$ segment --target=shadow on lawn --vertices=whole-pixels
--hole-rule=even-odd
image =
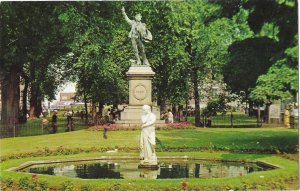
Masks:
[[[263,158],[271,155],[265,154],[254,154],[246,153],[248,154],[232,153],[221,154],[222,159],[231,160],[240,160],[251,161],[261,158]]]
[[[298,153],[298,134],[294,132],[272,131],[249,131],[243,132],[239,131],[223,132],[218,131],[214,132],[209,132],[200,131],[196,132],[192,132],[180,133],[176,132],[164,133],[163,136],[172,137],[173,139],[164,141],[162,138],[161,140],[167,148],[169,146],[176,145],[182,147],[178,145],[184,146],[180,149],[192,150],[190,149],[194,148],[194,150],[221,150],[234,152],[255,153],[269,154],[280,153]]]

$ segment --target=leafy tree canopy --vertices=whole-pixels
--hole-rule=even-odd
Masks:
[[[276,53],[278,53],[278,47],[276,43],[272,40],[268,38],[263,37],[261,38],[251,38],[233,43],[229,48],[229,54],[230,54],[228,63],[223,67],[224,75],[224,79],[227,84],[231,87],[233,92],[239,93],[239,92],[243,91],[248,95],[253,87],[254,89],[256,82],[257,78],[262,74],[266,73],[268,69],[272,64],[275,58]]]

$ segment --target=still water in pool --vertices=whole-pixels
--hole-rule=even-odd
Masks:
[[[85,162],[61,163],[42,165],[34,165],[21,171],[38,174],[45,174],[59,176],[75,177],[85,179],[137,179],[141,178],[156,179],[181,178],[217,178],[222,177],[243,176],[253,172],[266,170],[270,170],[270,167],[263,166],[253,163],[221,162],[190,160],[171,160],[159,161],[159,170],[154,170],[138,169],[139,161],[127,160],[120,161],[116,160],[109,161],[95,161]]]

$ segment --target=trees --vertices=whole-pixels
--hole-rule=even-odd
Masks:
[[[75,62],[73,66],[75,79],[78,81],[78,94],[83,95],[83,99],[92,103],[94,107],[98,103],[100,106],[106,103],[116,105],[124,101],[126,94],[127,85],[126,85],[124,68],[128,66],[129,63],[123,62],[128,56],[122,57],[124,54],[124,42],[125,36],[119,32],[123,30],[118,25],[122,16],[120,12],[121,8],[120,4],[105,2],[82,2],[80,3],[68,6],[60,16],[60,20],[63,24],[63,31],[65,35],[72,34],[68,39],[69,44],[68,45],[74,55]]]
[[[275,100],[281,100],[288,99],[297,95],[298,89],[298,70],[295,63],[297,62],[298,58],[298,51],[297,38],[295,38],[295,46],[291,48],[286,49],[285,53],[286,57],[276,61],[273,65],[269,68],[267,73],[260,76],[257,81],[255,89],[252,91],[250,95],[252,99],[265,103],[269,105]]]
[[[52,98],[54,97],[54,93],[57,88],[56,84],[62,80],[62,77],[58,78],[57,73],[62,73],[60,69],[64,66],[62,63],[56,64],[67,51],[65,47],[64,39],[60,32],[60,24],[58,20],[58,13],[56,10],[60,3],[52,3],[44,4],[40,2],[35,2],[28,4],[22,3],[18,6],[22,9],[27,6],[30,6],[30,10],[17,10],[23,12],[26,17],[27,15],[28,25],[29,26],[23,27],[26,32],[25,37],[28,43],[22,44],[23,48],[25,48],[26,56],[26,61],[24,60],[22,72],[22,76],[29,88],[30,102],[30,116],[33,117],[38,116],[41,112],[41,103],[45,96]],[[51,65],[55,65],[55,71]],[[17,6],[15,3],[13,6]]]
[[[203,32],[206,24],[212,15],[216,14],[218,7],[208,3],[201,1],[195,1],[191,2],[174,2],[172,5],[172,16],[171,20],[173,28],[178,37],[178,38],[182,38],[184,50],[188,57],[188,61],[185,63],[185,67],[189,69],[188,72],[191,76],[191,80],[193,84],[193,88],[195,103],[195,122],[196,126],[201,126],[200,117],[200,109],[199,105],[200,101],[199,94],[199,87],[200,71],[204,69],[205,64],[204,60],[204,56],[207,52],[210,46],[204,43],[201,40],[207,41],[206,37],[209,35],[207,33]]]
[[[296,49],[293,38],[297,31],[295,10],[297,2],[292,0],[282,1],[267,1],[247,0],[221,1],[217,0],[205,1],[197,1],[151,2],[78,2],[74,3],[64,2],[5,2],[0,4],[1,28],[1,77],[2,87],[10,91],[2,91],[4,103],[3,112],[3,119],[16,122],[19,111],[17,89],[21,80],[25,85],[23,96],[25,101],[28,91],[30,96],[31,116],[39,115],[41,108],[41,101],[44,97],[53,98],[55,90],[59,83],[70,78],[78,81],[79,94],[83,95],[85,100],[100,105],[107,103],[116,105],[127,100],[127,82],[125,74],[130,65],[129,61],[133,56],[130,42],[127,36],[129,29],[121,14],[121,7],[125,6],[129,16],[133,17],[135,13],[142,13],[144,22],[153,34],[154,40],[146,46],[147,57],[156,75],[153,81],[153,96],[164,109],[166,102],[174,104],[181,104],[188,98],[191,84],[196,108],[196,125],[200,126],[200,112],[199,103],[203,96],[199,90],[207,82],[222,81],[222,70],[224,74],[224,79],[231,87],[234,92],[244,92],[247,96],[257,85],[257,90],[251,97],[264,100],[279,97],[276,93],[288,91],[294,96],[296,90],[293,85],[286,81],[287,77],[278,81],[281,85],[272,84],[270,79],[283,68],[289,75],[297,72],[295,61],[299,57],[295,53]],[[272,91],[260,89],[273,86],[278,87],[285,87],[269,95],[263,92],[271,93]],[[256,84],[256,80],[261,74],[265,74],[274,62],[278,62],[270,70],[270,76],[262,76]],[[24,102],[24,117],[26,110],[26,102]],[[254,32],[250,31],[247,21]],[[8,74],[15,74],[11,78]]]
[[[249,36],[251,33],[249,29],[245,24],[245,20],[247,17],[247,13],[244,9],[240,11],[230,19],[222,18],[222,10],[220,6],[213,1],[192,1],[188,2],[173,2],[172,22],[173,30],[175,30],[178,37],[180,36],[185,46],[184,52],[188,55],[188,60],[185,65],[190,76],[191,81],[193,85],[193,94],[195,101],[195,118],[196,126],[200,126],[200,107],[199,109],[200,96],[199,89],[205,81],[214,81],[220,78],[221,70],[224,63],[227,59],[227,48],[235,39],[243,39]]]
[[[19,108],[18,106],[20,98],[19,93],[19,88],[20,74],[22,70],[25,55],[24,50],[19,47],[27,40],[23,37],[26,33],[22,25],[27,23],[21,23],[19,19],[22,15],[22,11],[18,12],[20,9],[20,7],[14,7],[12,2],[0,3],[0,14],[1,34],[0,38],[1,46],[0,50],[1,52],[1,68],[0,66],[1,74],[1,84],[2,92],[1,90],[2,103],[1,122],[5,124],[13,124],[18,122]],[[11,128],[7,130],[12,131]]]
[[[248,0],[240,3],[240,5],[246,9],[251,10],[248,19],[247,18],[249,25],[255,34],[253,37],[234,43],[230,48],[230,58],[224,69],[225,82],[231,87],[234,92],[241,93],[246,93],[246,100],[260,102],[263,100],[270,104],[270,98],[282,98],[286,96],[283,90],[290,90],[295,91],[295,89],[289,87],[293,82],[287,82],[286,79],[294,80],[290,78],[282,78],[286,74],[280,75],[278,73],[281,68],[287,73],[295,75],[297,73],[297,69],[290,65],[294,65],[296,64],[289,59],[285,59],[287,54],[283,53],[289,48],[293,47],[294,42],[293,38],[297,32],[297,1],[292,0],[282,1],[271,0],[267,1]],[[270,80],[276,76],[277,77],[274,81]],[[251,100],[249,96],[254,89],[254,91],[251,95]],[[244,67],[242,70],[238,69]]]
[[[258,9],[252,17],[253,24],[253,28],[257,31],[266,23],[273,23],[274,26],[278,28],[278,32],[277,36],[278,40],[278,44],[280,47],[280,53],[276,60],[273,61],[273,64],[265,74],[260,76],[256,82],[256,86],[251,93],[251,98],[258,101],[269,105],[275,100],[282,100],[290,98],[295,96],[298,91],[298,56],[298,45],[297,22],[297,1],[292,0],[290,1],[279,1],[273,2],[272,6],[274,7],[273,13],[268,12],[263,14],[267,7],[263,6],[256,5],[256,9]],[[258,22],[254,22],[255,18],[260,17],[258,16],[263,15],[262,19]],[[255,5],[251,4],[249,6],[253,7]]]
[[[153,81],[153,89],[154,99],[156,99],[161,108],[161,111],[166,111],[166,103],[174,105],[178,105],[187,99],[189,87],[188,84],[189,76],[188,69],[185,65],[188,59],[187,55],[184,51],[184,44],[181,38],[177,34],[173,27],[172,14],[172,2],[150,2],[152,3],[143,4],[143,11],[147,14],[146,18],[146,23],[153,35],[154,39],[150,43],[146,44],[147,55],[148,55],[151,66],[156,74]]]
[[[30,97],[31,116],[38,116],[41,112],[41,101],[46,96],[53,99],[57,84],[62,80],[57,76],[58,71],[62,71],[63,65],[57,63],[59,59],[66,51],[63,38],[60,33],[60,26],[57,17],[57,10],[59,3],[53,2],[45,4],[41,2],[6,2],[0,4],[1,12],[1,24],[6,27],[1,27],[1,55],[3,55],[1,62],[1,69],[4,77],[2,80],[2,101],[9,103],[8,105],[4,103],[5,107],[2,107],[2,122],[6,124],[19,123],[19,102],[20,98],[19,93],[20,78],[25,85],[23,93],[23,102],[22,115],[26,120],[27,108],[26,102],[27,100],[27,91]],[[13,95],[7,91],[3,91],[6,87],[11,87],[10,91],[15,93]],[[3,94],[8,93],[7,96]],[[54,65],[59,67],[53,67]]]
[[[272,62],[275,58],[275,56],[278,52],[278,48],[276,42],[266,37],[260,38],[251,38],[240,41],[235,42],[228,48],[229,54],[229,58],[228,62],[224,65],[223,69],[224,79],[227,84],[231,87],[232,91],[236,93],[245,92],[247,98],[252,90],[250,89],[255,87],[256,81],[259,76],[265,73],[272,64]]]

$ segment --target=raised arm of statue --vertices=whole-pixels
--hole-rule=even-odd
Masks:
[[[126,21],[131,25],[132,24],[132,20],[129,19],[125,11],[125,9],[123,6],[121,10],[122,10],[122,13]]]

